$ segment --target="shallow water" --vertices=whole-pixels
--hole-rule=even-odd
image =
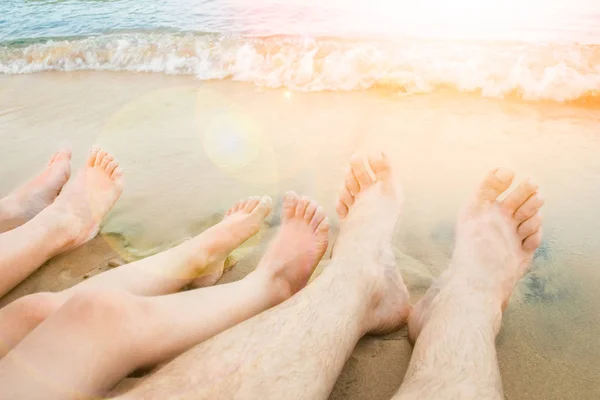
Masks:
[[[195,75],[200,80],[232,79],[270,88],[284,87],[298,91],[347,91],[378,87],[400,94],[432,93],[445,89],[480,94],[485,97],[588,103],[599,104],[600,92],[600,5],[584,2],[560,0],[550,3],[493,0],[485,3],[463,0],[448,3],[434,0],[419,3],[376,0],[366,3],[358,1],[284,1],[268,0],[190,1],[122,0],[89,2],[80,0],[31,2],[11,0],[0,4],[0,74],[18,74],[46,71],[103,70]]]

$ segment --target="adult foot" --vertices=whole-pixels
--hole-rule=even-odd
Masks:
[[[196,288],[211,286],[217,283],[225,271],[225,260],[229,254],[258,232],[263,222],[272,210],[272,199],[267,196],[253,197],[240,201],[227,211],[222,221],[201,234],[203,240],[202,245],[209,258],[196,263],[201,269],[198,273],[198,278],[193,280],[190,286]]]
[[[323,209],[306,197],[300,198],[295,192],[288,192],[285,196],[283,203],[282,218],[282,225],[277,235],[252,275],[268,279],[268,287],[273,295],[275,304],[279,303],[290,297],[305,286],[328,247],[329,222]]]
[[[0,202],[0,206],[3,210],[4,217],[0,221],[0,232],[6,231],[17,227],[25,223],[34,217],[45,208],[52,204],[69,178],[71,173],[70,161],[71,161],[71,149],[64,149],[54,154],[47,166],[41,173],[16,190]]]
[[[341,223],[340,233],[333,250],[332,260],[339,260],[334,265],[339,266],[341,275],[364,283],[371,299],[368,327],[368,333],[377,334],[386,333],[397,329],[405,323],[410,309],[408,291],[397,266],[391,247],[391,243],[395,227],[400,214],[403,197],[400,188],[396,185],[389,160],[382,152],[367,159],[357,156],[351,157],[351,167],[346,177],[345,186],[342,190],[337,208]]]
[[[456,231],[456,245],[450,266],[438,279],[414,309],[409,320],[409,335],[415,341],[427,322],[442,292],[446,294],[476,295],[481,307],[492,307],[500,313],[507,305],[510,297],[517,283],[529,268],[535,251],[542,242],[542,219],[539,211],[544,202],[537,191],[537,186],[529,181],[523,182],[501,202],[496,199],[508,189],[513,180],[514,175],[510,170],[498,169],[491,172],[485,179],[473,198],[467,205],[458,220]],[[495,321],[498,329],[500,321]]]
[[[66,251],[74,248],[94,238],[99,231],[101,222],[121,195],[123,184],[123,174],[122,170],[112,156],[99,148],[92,148],[86,165],[69,184],[65,186],[52,205],[45,210],[45,217],[49,219],[48,223],[64,226],[64,237],[58,238],[64,242],[59,251]]]

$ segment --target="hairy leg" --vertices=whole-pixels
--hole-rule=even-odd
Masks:
[[[0,362],[0,382],[7,382],[0,389],[0,398],[55,399],[74,398],[96,398],[104,393],[135,369],[165,361],[197,343],[246,319],[288,298],[304,286],[327,248],[328,223],[322,210],[318,210],[316,204],[291,194],[285,199],[282,229],[255,271],[239,282],[159,297],[141,297],[122,292],[90,291],[77,294],[29,335]]]
[[[529,182],[522,183],[501,203],[496,200],[512,184],[513,172],[501,169],[491,173],[482,184],[474,199],[468,204],[457,225],[456,246],[450,266],[440,277],[415,308],[409,320],[409,331],[411,339],[416,341],[410,365],[403,384],[395,399],[503,399],[503,394],[495,347],[495,338],[500,328],[502,313],[517,282],[528,269],[535,251],[541,242],[541,218],[538,212],[543,203],[537,192],[537,187]]]
[[[91,290],[119,290],[142,296],[156,296],[176,292],[189,283],[196,277],[205,275],[205,270],[216,276],[205,276],[205,284],[214,284],[220,277],[223,271],[225,258],[232,251],[256,233],[273,206],[270,197],[259,198],[255,197],[239,202],[230,209],[223,221],[207,230],[196,237],[162,253],[114,269],[95,276],[73,287],[58,293],[36,293],[19,299],[0,310],[0,359],[4,356],[38,325],[75,294]]]
[[[71,155],[71,149],[65,149],[54,154],[47,166],[41,173],[10,193],[9,195],[0,200],[0,233],[6,232],[24,224],[30,220],[54,201],[70,177],[71,169],[70,165]]]
[[[191,349],[164,367],[132,391],[123,395],[122,399],[213,399],[246,398],[269,399],[326,399],[353,348],[361,336],[368,332],[381,333],[396,329],[405,322],[409,309],[407,291],[391,254],[390,241],[400,209],[400,195],[394,184],[387,159],[382,155],[370,161],[376,180],[371,178],[364,160],[358,157],[352,158],[352,165],[338,210],[343,221],[339,238],[335,245],[332,261],[322,275],[307,287],[289,300]]]
[[[38,268],[51,257],[79,246],[91,239],[98,233],[101,221],[120,196],[122,189],[122,173],[117,164],[110,155],[99,149],[94,149],[89,156],[86,167],[68,184],[63,188],[60,194],[51,205],[42,210],[38,215],[23,225],[0,235],[0,277],[0,296],[4,295]]]

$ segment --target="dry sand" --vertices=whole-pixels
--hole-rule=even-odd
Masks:
[[[281,90],[263,90],[233,82],[201,83],[187,77],[92,72],[88,73],[47,73],[24,76],[0,76],[0,196],[41,168],[60,143],[73,144],[75,168],[82,165],[87,148],[97,142],[119,158],[126,172],[126,189],[120,201],[105,221],[102,235],[79,249],[51,260],[0,301],[0,307],[28,293],[61,290],[108,268],[110,260],[130,261],[162,250],[212,225],[237,198],[268,193],[278,202],[285,191],[292,189],[313,197],[333,216],[335,195],[351,152],[384,149],[392,158],[407,193],[406,210],[394,243],[398,259],[415,300],[450,259],[453,221],[461,202],[487,169],[502,164],[516,169],[521,176],[532,175],[541,185],[547,201],[546,220],[547,238],[536,260],[534,271],[520,286],[505,317],[503,328],[498,338],[498,352],[507,399],[595,399],[600,391],[600,341],[596,338],[600,328],[597,259],[600,248],[594,206],[600,203],[600,136],[600,111],[555,105],[519,104],[468,96],[432,95],[401,98],[378,92],[291,94]],[[331,395],[332,399],[389,399],[400,385],[412,350],[403,331],[380,338],[364,338],[355,349]],[[241,262],[223,278],[224,283],[241,278],[252,269],[279,223],[276,215],[269,220],[270,227],[237,254]]]

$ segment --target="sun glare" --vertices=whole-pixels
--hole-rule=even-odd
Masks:
[[[345,1],[347,9],[364,19],[369,19],[372,25],[379,31],[400,32],[429,37],[443,38],[486,39],[505,34],[512,30],[534,28],[541,26],[546,26],[564,10],[568,3],[562,0],[547,1],[537,0],[424,0],[420,1],[394,0],[375,0],[367,2],[360,0],[349,0],[350,5]],[[343,4],[338,0],[334,0],[337,6]]]

